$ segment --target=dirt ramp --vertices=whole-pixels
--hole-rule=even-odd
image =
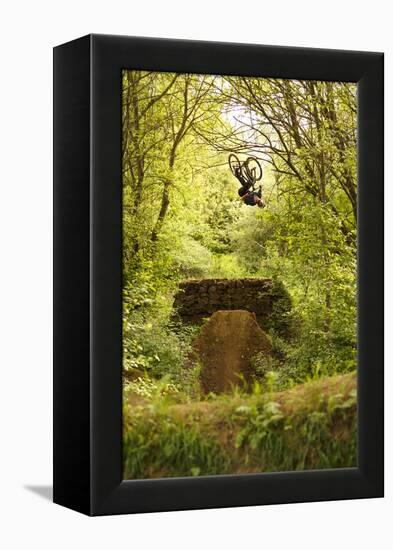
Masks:
[[[258,324],[255,314],[244,310],[216,311],[203,326],[199,336],[195,341],[193,347],[202,366],[201,371],[201,386],[205,393],[213,392],[220,393],[230,390],[233,385],[241,384],[242,379],[249,383],[251,376],[251,359],[258,351],[271,355],[271,344],[266,334]]]

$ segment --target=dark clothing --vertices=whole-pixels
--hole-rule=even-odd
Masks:
[[[238,194],[246,205],[253,206],[257,205],[262,208],[266,205],[264,203],[262,200],[262,188],[260,185],[258,191],[255,191],[254,188],[256,182],[255,173],[255,169],[252,170],[252,177],[245,177],[242,168],[243,164],[238,167],[234,168],[233,172],[235,176],[241,184],[241,186],[238,190]],[[246,170],[246,171],[248,175],[248,170]]]
[[[246,205],[254,206],[258,203],[258,199],[261,199],[262,194],[261,187],[256,191],[250,191],[244,188],[244,187],[240,187],[238,191],[239,196],[241,197]]]
[[[252,183],[251,181],[243,176],[241,168],[236,168],[235,171],[235,175],[237,179],[238,179],[242,186],[246,191],[251,187]]]
[[[257,204],[257,200],[260,198],[258,192],[254,192],[256,191],[246,194],[248,195],[244,198],[244,203],[247,205],[254,206]]]

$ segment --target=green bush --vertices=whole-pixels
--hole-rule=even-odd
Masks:
[[[169,416],[160,413],[153,417],[146,416],[143,412],[134,411],[131,426],[125,431],[124,440],[124,479],[133,479],[164,476],[189,476],[223,474],[227,472],[231,460],[216,439],[202,434],[196,425],[191,425],[179,422]]]
[[[163,398],[142,406],[124,407],[124,475],[125,479],[193,475],[208,475],[229,473],[262,472],[345,467],[356,466],[357,444],[356,377],[352,374],[301,385],[280,394],[263,391],[258,386],[253,394],[243,394],[237,389],[233,395],[223,395],[202,403],[194,403],[175,405]]]

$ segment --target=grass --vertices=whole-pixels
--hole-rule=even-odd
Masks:
[[[208,400],[194,403],[174,404],[169,400],[162,399],[141,401],[132,405],[126,404],[124,410],[124,479],[133,479],[279,471],[345,467],[356,466],[356,374],[352,373],[307,383],[282,392],[262,392],[257,386],[252,394],[244,394],[238,391],[230,395],[213,396]]]

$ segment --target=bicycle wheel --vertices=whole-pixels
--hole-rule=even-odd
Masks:
[[[237,176],[237,173],[241,167],[241,164],[238,158],[235,154],[233,154],[233,153],[229,155],[228,160],[229,166],[231,171],[234,176]]]
[[[247,175],[254,183],[262,178],[263,172],[261,165],[258,160],[254,157],[248,157],[244,164],[244,168],[245,172]]]

